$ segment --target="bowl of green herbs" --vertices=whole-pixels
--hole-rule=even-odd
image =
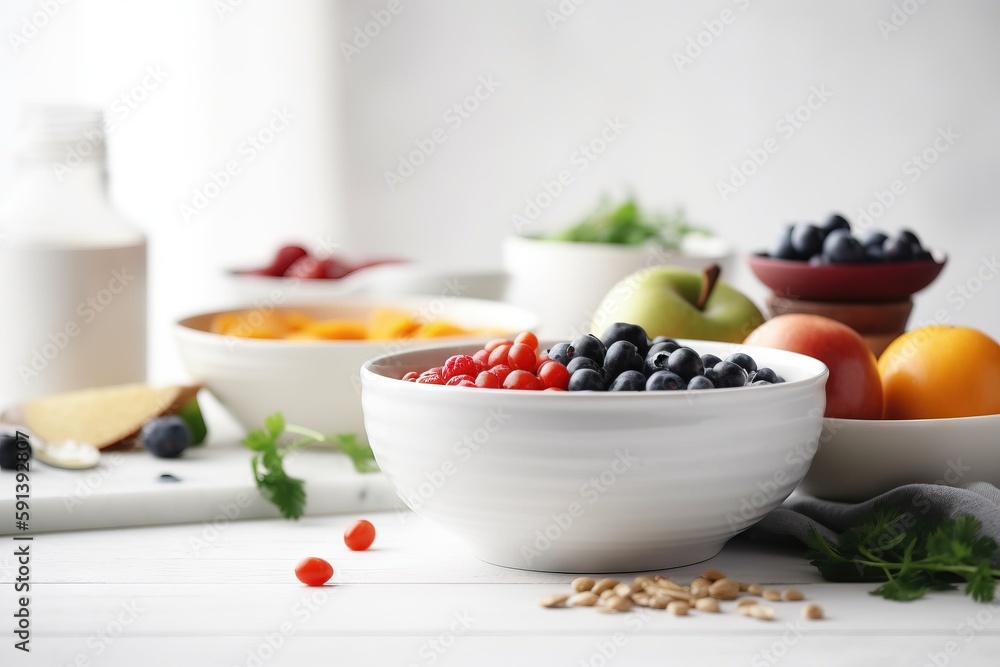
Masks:
[[[543,315],[540,335],[559,337],[588,330],[596,309],[610,289],[623,278],[642,269],[659,265],[672,265],[699,270],[711,263],[722,265],[724,272],[734,256],[730,244],[706,228],[692,223],[681,209],[665,213],[643,209],[634,197],[618,202],[605,199],[591,212],[576,222],[553,232],[534,235],[514,235],[505,239],[503,247],[504,268],[509,276],[504,299]]]

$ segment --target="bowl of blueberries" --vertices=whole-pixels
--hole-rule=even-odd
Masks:
[[[749,256],[748,263],[755,275],[779,297],[818,301],[857,302],[881,302],[904,301],[933,282],[943,269],[947,258],[943,254],[926,248],[914,231],[905,228],[892,235],[879,230],[869,230],[858,236],[844,216],[834,213],[823,224],[807,223],[791,223],[783,229],[776,245],[770,252],[760,252]]]

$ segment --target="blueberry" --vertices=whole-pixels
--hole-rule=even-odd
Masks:
[[[749,374],[757,370],[757,365],[754,359],[745,353],[738,352],[732,354],[727,357],[726,361],[736,364],[745,370]]]
[[[888,238],[887,234],[879,230],[871,230],[866,236],[862,242],[862,245],[867,248],[873,246],[878,246],[880,249]]]
[[[658,371],[668,370],[668,361],[671,353],[663,350],[657,351],[652,349],[647,356],[644,363],[643,372],[648,376]]]
[[[574,349],[569,342],[561,342],[551,347],[546,353],[549,358],[557,361],[566,366],[574,356]]]
[[[751,379],[754,381],[766,381],[770,383],[777,383],[777,374],[770,368],[764,367],[758,369]]]
[[[796,250],[792,242],[792,236],[794,225],[788,224],[782,233],[777,244],[770,256],[780,259],[791,260],[799,260],[803,259]]]
[[[774,384],[766,380],[757,380],[750,383],[749,382],[749,386],[760,386],[770,385]]]
[[[615,342],[622,341],[626,341],[632,343],[637,349],[640,355],[645,357],[648,352],[650,346],[650,342],[646,332],[641,326],[634,324],[619,323],[613,324],[606,330],[601,338],[605,348],[610,349]]]
[[[737,387],[741,387],[746,385],[748,377],[747,372],[740,366],[732,362],[726,361],[722,361],[712,369],[719,380],[710,377],[713,381],[716,387],[722,388]]]
[[[910,261],[913,257],[913,249],[910,241],[900,236],[896,236],[885,243],[884,250],[885,256],[888,261]]]
[[[596,371],[600,373],[602,369],[600,365],[588,357],[575,356],[566,366],[571,375],[582,369],[588,369]]]
[[[571,375],[568,387],[568,391],[603,391],[605,387],[604,379],[601,373],[589,368],[584,368],[575,372]]]
[[[20,462],[26,461],[32,457],[32,449],[27,439],[23,440],[19,439],[14,435],[4,434],[0,436],[0,469],[11,470],[16,470]]]
[[[618,375],[609,387],[608,391],[644,391],[646,384],[646,377],[639,371],[629,370]]]
[[[712,381],[707,376],[707,372],[715,372],[710,369],[706,371],[706,375],[693,377],[688,383],[687,389],[692,390],[714,389],[715,387]]]
[[[648,391],[655,391],[676,390],[685,389],[685,383],[683,378],[673,372],[661,370],[652,374],[646,382],[644,387]]]
[[[823,245],[823,257],[833,263],[856,263],[864,260],[865,256],[864,250],[860,243],[846,229],[837,229],[829,233]]]
[[[790,238],[793,248],[800,257],[804,258],[808,258],[820,252],[822,248],[824,238],[823,234],[817,226],[806,223],[799,223],[794,225]]]
[[[704,373],[704,365],[701,358],[695,350],[687,347],[683,347],[671,353],[668,362],[668,369],[675,373],[687,381],[696,376]]]
[[[668,353],[668,354],[681,347],[681,345],[672,339],[652,344],[646,354],[647,357],[654,352],[664,351]]]
[[[641,371],[644,364],[644,358],[633,343],[623,340],[616,341],[608,348],[604,364],[604,371],[609,379],[617,378],[622,373],[629,370]]]
[[[933,256],[931,252],[922,249],[918,252],[914,252],[914,256],[913,259],[919,261],[933,261]]]
[[[139,435],[140,442],[155,456],[162,458],[175,458],[180,456],[191,443],[191,434],[187,426],[180,417],[173,415],[151,419],[142,428]]]
[[[713,354],[706,354],[701,357],[704,369],[710,369],[715,367],[723,359]]]
[[[704,375],[702,377],[706,378],[711,384],[713,388],[721,386],[719,385],[720,379],[718,374],[714,368],[706,368]],[[697,378],[693,378],[689,384],[690,389],[690,384],[694,383]],[[718,363],[722,363],[721,361]]]
[[[870,246],[864,246],[866,261],[877,262],[881,262],[886,260],[886,257],[884,249],[882,245],[868,245]]]
[[[911,230],[903,227],[898,234],[898,238],[905,240],[910,243],[911,247],[916,251],[918,249],[922,249],[922,246],[918,236]]]
[[[651,346],[663,343],[672,343],[678,347],[680,346],[675,339],[667,336],[658,336],[653,338],[651,342]]]
[[[850,225],[845,217],[838,213],[833,213],[821,227],[821,230],[828,235],[836,230],[842,229],[850,232]]]
[[[601,366],[604,362],[606,351],[606,347],[599,338],[592,334],[579,335],[572,341],[571,345],[574,349],[574,357],[585,357],[591,359]]]

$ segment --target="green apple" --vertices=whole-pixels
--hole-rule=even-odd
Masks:
[[[764,322],[764,317],[754,303],[740,292],[718,280],[719,268],[713,264],[701,274],[686,269],[664,266],[653,267],[636,272],[617,283],[604,298],[595,315],[591,327],[593,333],[600,335],[615,321],[641,325],[650,337],[663,336],[741,343],[751,331]]]

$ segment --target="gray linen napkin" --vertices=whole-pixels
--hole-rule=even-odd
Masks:
[[[959,487],[929,484],[912,484],[899,487],[867,501],[859,503],[848,503],[829,501],[802,494],[795,494],[745,533],[749,538],[770,541],[791,537],[805,544],[809,525],[813,523],[824,537],[831,539],[857,523],[862,516],[876,507],[896,507],[917,517],[930,521],[959,517],[963,515],[972,515],[982,523],[981,534],[990,536],[1000,545],[1000,489],[986,482],[975,482]],[[993,561],[1000,566],[1000,552]]]

